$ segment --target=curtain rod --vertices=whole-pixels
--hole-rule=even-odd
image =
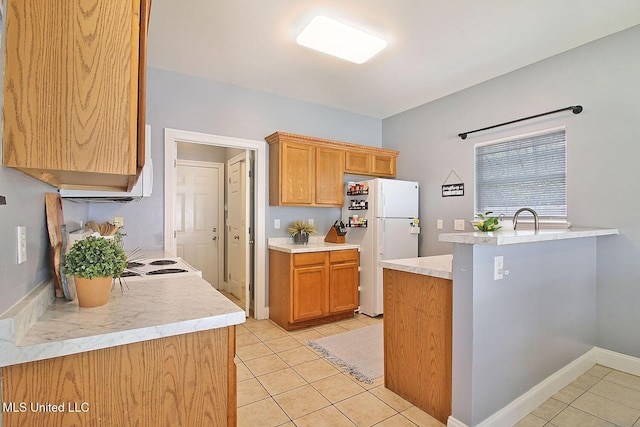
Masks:
[[[571,106],[564,108],[535,115],[523,118],[518,119],[503,123],[471,131],[460,133],[457,135],[463,140],[465,140],[469,134],[482,131],[487,130],[506,125],[512,124],[518,122],[540,117],[564,111],[572,110],[573,114],[578,114],[583,111],[583,107],[580,105],[575,106]]]

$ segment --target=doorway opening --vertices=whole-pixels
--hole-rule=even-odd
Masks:
[[[261,319],[268,318],[265,278],[266,142],[254,141],[165,128],[165,190],[164,245],[167,252],[180,256],[203,272],[203,277],[214,287],[245,310],[246,315]]]

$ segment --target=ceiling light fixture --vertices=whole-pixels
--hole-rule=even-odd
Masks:
[[[301,45],[359,64],[364,63],[387,46],[387,42],[383,39],[322,15],[317,15],[311,21],[302,31],[297,37],[296,42]]]

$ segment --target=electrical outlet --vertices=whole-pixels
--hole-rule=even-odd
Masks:
[[[274,229],[280,229],[280,219],[275,219],[274,222]]]
[[[436,224],[437,229],[443,229],[443,220],[441,219],[437,219],[437,226]]]
[[[465,223],[464,219],[455,219],[454,222],[454,230],[459,231],[464,231],[465,227]]]
[[[494,280],[499,280],[503,279],[504,275],[504,261],[503,256],[498,256],[494,257]]]
[[[26,230],[26,226],[17,226],[17,264],[21,264],[27,261],[27,251]]]
[[[124,221],[123,217],[115,217],[114,220],[114,224],[120,227],[123,227],[124,225]]]
[[[308,222],[310,225],[314,225],[314,219],[309,219]]]

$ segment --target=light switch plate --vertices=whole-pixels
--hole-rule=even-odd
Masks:
[[[280,219],[274,219],[274,229],[280,229]]]
[[[443,220],[441,219],[437,219],[437,226],[436,224],[437,229],[443,229]]]
[[[494,280],[499,280],[503,279],[504,271],[504,260],[503,256],[498,256],[494,257]]]
[[[27,251],[26,230],[26,226],[17,226],[17,264],[21,264],[27,261]]]
[[[124,227],[124,218],[119,216],[118,216],[114,218],[114,224],[118,225],[120,227]]]

